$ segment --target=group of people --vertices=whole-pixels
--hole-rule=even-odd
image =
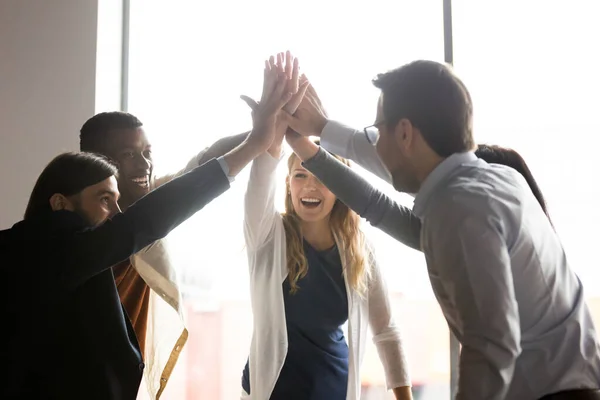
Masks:
[[[221,139],[194,157],[183,170],[171,176],[154,177],[151,145],[139,120],[129,113],[111,112],[94,115],[81,127],[81,152],[61,154],[49,163],[35,183],[23,220],[0,234],[6,289],[2,291],[5,322],[2,335],[7,373],[0,397],[10,399],[134,399],[144,390],[153,398],[161,397],[187,337],[176,271],[162,240],[170,231],[227,190],[240,170],[252,163],[244,205],[244,235],[247,248],[254,327],[248,360],[241,373],[241,398],[260,400],[358,400],[360,396],[360,368],[369,328],[385,371],[387,386],[398,400],[412,400],[409,368],[399,327],[393,319],[385,281],[373,248],[361,230],[361,217],[407,246],[424,253],[433,290],[449,326],[461,344],[457,400],[523,400],[600,399],[600,347],[581,283],[572,270],[551,221],[541,192],[522,158],[511,149],[475,144],[472,129],[472,102],[467,88],[448,66],[433,61],[416,61],[379,75],[373,82],[381,91],[374,123],[360,131],[329,119],[313,86],[299,71],[298,61],[288,52],[266,60],[260,101],[242,96],[252,110],[252,131]],[[349,159],[415,198],[412,211],[381,192],[349,167]],[[294,152],[288,156],[284,213],[276,209],[276,171],[281,160],[284,139]],[[347,322],[347,337],[341,327]]]

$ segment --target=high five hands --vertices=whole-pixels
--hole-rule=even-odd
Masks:
[[[247,96],[243,95],[241,97],[252,110],[253,126],[253,134],[255,130],[262,134],[264,141],[269,140],[268,150],[274,157],[278,157],[281,151],[281,145],[288,125],[286,116],[294,113],[304,98],[309,83],[306,79],[300,85],[299,78],[299,64],[289,51],[285,53],[278,53],[276,57],[272,56],[265,63],[263,90],[259,103]],[[280,111],[285,108],[285,112]]]

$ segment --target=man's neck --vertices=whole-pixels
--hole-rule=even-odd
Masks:
[[[427,178],[427,177],[446,159],[432,152],[431,152],[419,158],[419,162],[416,167],[416,178],[419,184],[419,190]]]

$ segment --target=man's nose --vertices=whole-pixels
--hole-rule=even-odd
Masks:
[[[118,203],[118,202],[115,201],[110,210],[110,215],[109,217],[111,218],[118,214],[122,212]]]
[[[136,166],[141,169],[148,170],[149,170],[152,164],[150,160],[143,155],[141,154],[137,157],[136,158]]]

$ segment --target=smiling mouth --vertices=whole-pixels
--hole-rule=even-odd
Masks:
[[[315,208],[319,206],[322,202],[322,200],[316,198],[308,197],[304,197],[306,198],[301,198],[300,200],[303,206],[309,208]]]
[[[136,185],[140,187],[140,188],[147,189],[149,188],[149,176],[145,176],[143,177],[139,177],[131,178],[131,182]]]

